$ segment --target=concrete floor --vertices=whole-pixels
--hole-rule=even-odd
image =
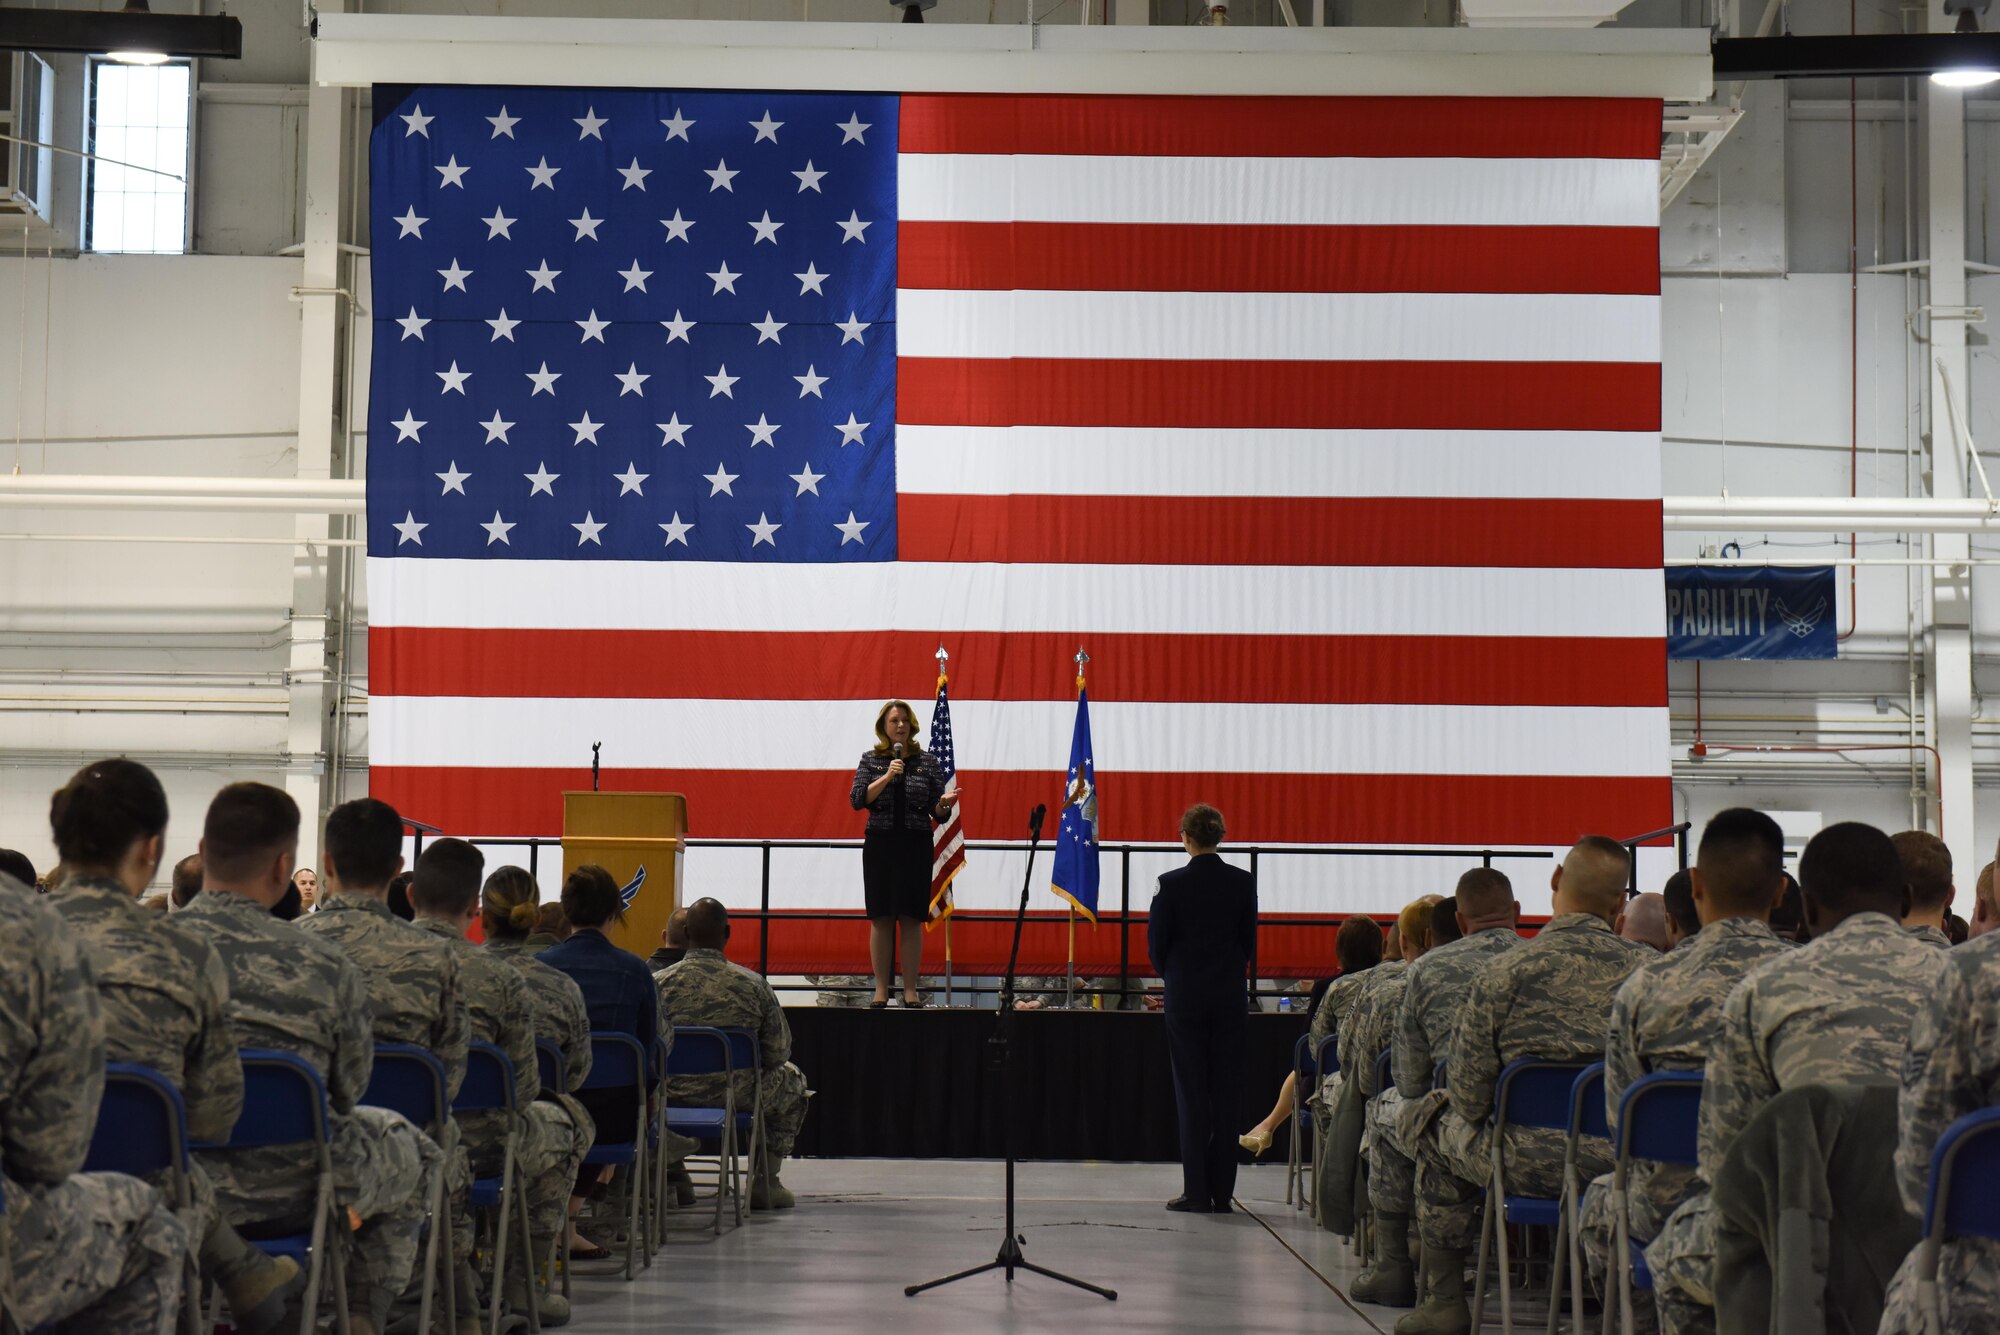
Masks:
[[[1349,1305],[1343,1292],[1356,1267],[1347,1246],[1284,1204],[1283,1164],[1244,1168],[1237,1184],[1238,1213],[1225,1217],[1178,1215],[1161,1208],[1180,1186],[1177,1166],[1117,1164],[1028,1164],[1019,1170],[1019,1219],[1028,1259],[1120,1291],[1115,1303],[1024,1272],[1010,1285],[996,1272],[909,1299],[901,1287],[990,1260],[1000,1246],[1003,1167],[990,1161],[802,1161],[787,1164],[785,1179],[801,1198],[795,1212],[752,1215],[745,1226],[714,1239],[698,1210],[671,1215],[669,1243],[635,1282],[577,1273],[571,1330],[594,1332],[810,1331],[822,1335],[961,1332],[1302,1332],[1350,1335],[1387,1332],[1400,1312]]]

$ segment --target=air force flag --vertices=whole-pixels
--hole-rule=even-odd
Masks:
[[[1052,889],[1093,922],[1097,919],[1099,883],[1099,804],[1088,714],[1088,697],[1080,676],[1078,705],[1054,862]]]

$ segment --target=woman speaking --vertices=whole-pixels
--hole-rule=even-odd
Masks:
[[[854,810],[868,809],[863,852],[863,873],[875,991],[871,1008],[888,1006],[900,927],[904,1006],[922,1006],[919,984],[923,922],[928,913],[932,863],[932,822],[946,820],[960,797],[955,786],[947,790],[941,770],[917,741],[914,711],[908,703],[894,699],[883,706],[875,722],[876,744],[860,758],[849,797]]]

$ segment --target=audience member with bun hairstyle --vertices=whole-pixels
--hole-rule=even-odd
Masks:
[[[539,961],[571,977],[581,990],[593,1032],[624,1032],[636,1039],[647,1056],[646,1083],[650,1088],[661,1075],[653,1045],[662,1032],[658,989],[644,960],[611,944],[605,929],[623,920],[623,907],[618,883],[604,867],[586,863],[567,875],[561,894],[562,907],[574,931],[568,939],[540,953]],[[607,1089],[577,1090],[577,1097],[596,1123],[596,1143],[630,1144],[637,1135],[642,1109],[635,1090]],[[586,1164],[579,1173],[577,1203],[602,1192],[609,1170]],[[583,1260],[608,1258],[609,1250],[572,1235],[570,1255]]]

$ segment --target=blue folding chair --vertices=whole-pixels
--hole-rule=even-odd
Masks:
[[[106,1062],[105,1087],[92,1140],[82,1171],[119,1173],[147,1180],[166,1177],[169,1197],[176,1212],[185,1217],[189,1204],[189,1141],[184,1100],[177,1086],[155,1069],[134,1063]],[[201,1286],[198,1268],[190,1255],[184,1277],[182,1320],[187,1335],[199,1335]]]
[[[1288,1136],[1288,1164],[1285,1202],[1299,1209],[1305,1209],[1303,1178],[1307,1157],[1299,1127],[1304,1108],[1303,1091],[1308,1082],[1316,1079],[1317,1066],[1309,1033],[1299,1037],[1294,1046],[1292,1067],[1293,1085],[1293,1123]]]
[[[543,1089],[556,1093],[569,1093],[567,1073],[567,1059],[562,1049],[554,1040],[539,1037],[536,1042],[538,1075]]]
[[[735,1062],[730,1037],[720,1029],[702,1026],[675,1026],[673,1048],[666,1065],[668,1077],[724,1076],[724,1105],[720,1107],[686,1107],[668,1104],[665,1119],[667,1128],[679,1134],[689,1136],[705,1145],[715,1144],[717,1156],[714,1232],[721,1233],[724,1199],[734,1193],[737,1224],[743,1222],[742,1188],[737,1180],[736,1137],[738,1123],[733,1084]]]
[[[1584,1269],[1579,1230],[1580,1199],[1585,1186],[1578,1169],[1580,1143],[1585,1138],[1607,1139],[1609,1134],[1605,1094],[1606,1064],[1601,1061],[1584,1068],[1574,1081],[1571,1093],[1571,1112],[1565,1152],[1560,1215],[1555,1243],[1547,1335],[1557,1335],[1565,1265],[1569,1268],[1573,1328],[1581,1331]]]
[[[526,1186],[517,1168],[522,1111],[517,1100],[514,1063],[504,1051],[489,1042],[474,1040],[469,1043],[467,1069],[459,1091],[451,1104],[454,1114],[504,1110],[509,1128],[504,1139],[502,1171],[499,1177],[473,1178],[469,1192],[470,1209],[498,1211],[492,1269],[490,1312],[490,1335],[498,1335],[501,1319],[500,1293],[504,1292],[510,1221],[518,1221],[521,1263],[528,1304],[530,1330],[541,1330],[536,1265],[530,1231]]]
[[[346,1230],[344,1213],[338,1214],[331,1154],[332,1126],[325,1083],[318,1069],[297,1054],[278,1050],[242,1049],[239,1054],[245,1081],[244,1107],[226,1145],[199,1148],[228,1151],[311,1142],[317,1153],[318,1182],[308,1231],[260,1238],[253,1228],[242,1230],[270,1255],[292,1257],[306,1268],[307,1284],[303,1294],[300,1335],[313,1335],[324,1277],[332,1294],[337,1335],[351,1335],[346,1307]]]
[[[1936,1319],[1936,1328],[1942,1329],[1943,1315],[1938,1281],[1942,1244],[1956,1237],[2000,1238],[2000,1195],[1990,1188],[2000,1177],[2000,1108],[1988,1108],[1959,1117],[1944,1131],[1932,1153],[1923,1214],[1923,1238],[1919,1245],[1916,1277],[1921,1308]]]
[[[446,1093],[447,1076],[441,1060],[424,1048],[404,1043],[376,1043],[370,1081],[359,1103],[400,1113],[432,1139],[442,1150],[448,1143],[447,1127],[450,1111]],[[446,1200],[446,1173],[436,1173],[429,1206],[429,1235],[426,1246],[420,1304],[420,1330],[429,1331],[437,1288],[441,1285],[445,1295],[446,1329],[457,1328],[457,1300],[450,1249],[441,1244],[441,1235],[448,1235],[452,1226]]]
[[[1630,1240],[1628,1175],[1631,1161],[1642,1160],[1662,1164],[1692,1166],[1698,1164],[1698,1124],[1704,1077],[1701,1071],[1666,1071],[1647,1074],[1627,1088],[1620,1100],[1616,1137],[1612,1203],[1615,1231],[1613,1255],[1618,1271],[1620,1326],[1625,1335],[1634,1335],[1633,1290],[1651,1291],[1652,1278],[1645,1262],[1643,1245]],[[1610,1311],[1607,1306],[1603,1325],[1609,1330]]]
[[[1502,1143],[1507,1127],[1540,1128],[1566,1131],[1570,1128],[1574,1086],[1587,1064],[1527,1058],[1510,1063],[1499,1075],[1494,1094],[1495,1111],[1490,1120],[1490,1168],[1475,1273],[1475,1290],[1472,1301],[1472,1328],[1475,1335],[1482,1328],[1487,1259],[1496,1235],[1503,1335],[1512,1335],[1512,1278],[1507,1224],[1556,1227],[1561,1219],[1560,1199],[1508,1194],[1504,1177]]]
[[[635,1037],[621,1031],[592,1031],[592,1067],[581,1089],[629,1089],[637,1101],[634,1138],[630,1143],[608,1143],[601,1139],[584,1155],[584,1164],[627,1168],[625,1185],[627,1212],[625,1278],[632,1281],[641,1235],[641,1203],[648,1190],[647,1167],[648,1120],[646,1115],[647,1053]],[[644,1262],[650,1268],[651,1256],[649,1251]]]
[[[761,1042],[756,1033],[748,1028],[726,1027],[722,1031],[730,1042],[732,1062],[736,1070],[753,1072],[751,1111],[737,1110],[737,1145],[749,1144],[748,1157],[753,1175],[765,1143],[762,1112],[763,1078],[764,1074],[761,1056]]]
[[[1337,1074],[1340,1069],[1337,1050],[1338,1032],[1328,1034],[1314,1046],[1311,1056],[1315,1072],[1310,1091],[1302,1083],[1295,1086],[1294,1122],[1293,1135],[1296,1141],[1300,1125],[1310,1121],[1311,1129],[1308,1158],[1316,1177],[1318,1166],[1316,1156],[1327,1128],[1321,1113],[1331,1111],[1324,1109],[1313,1098],[1328,1077]],[[1319,1193],[1315,1188],[1308,1197],[1314,1222],[1319,1223]]]

